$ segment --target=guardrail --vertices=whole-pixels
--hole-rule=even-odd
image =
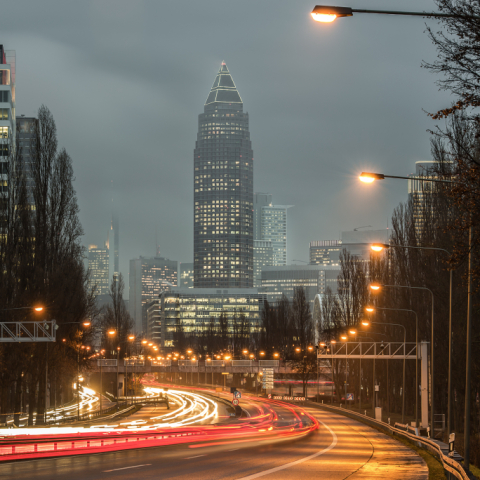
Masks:
[[[259,360],[259,366],[262,367],[278,367],[279,365],[279,360]]]
[[[428,451],[442,463],[444,469],[460,480],[470,480],[470,478],[459,462],[444,454],[438,444],[431,440],[403,430],[358,413],[337,407],[309,402],[309,406],[337,413],[362,422],[372,427],[376,428],[392,435],[396,435],[405,439]]]
[[[232,360],[232,365],[233,367],[240,366],[252,366],[253,364],[254,363],[250,360]]]
[[[216,367],[221,366],[221,367],[225,366],[225,361],[223,360],[211,360],[210,362],[206,362],[206,366],[209,367]]]
[[[184,366],[193,366],[198,367],[198,360],[192,361],[194,360],[178,360],[178,365],[179,367]]]

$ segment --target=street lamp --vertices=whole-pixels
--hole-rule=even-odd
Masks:
[[[451,422],[452,414],[451,410],[452,400],[451,378],[452,374],[452,310],[453,284],[453,268],[449,268],[449,348],[448,371],[448,381],[447,388],[448,392],[447,421],[447,430],[450,435],[451,432]],[[440,251],[450,256],[452,256],[450,252],[443,248],[431,247],[406,246],[400,245],[393,245],[381,243],[376,243],[371,245],[372,251],[380,252],[384,249],[395,248],[411,249]],[[433,324],[432,322],[432,340],[433,338]],[[433,357],[433,349],[432,351],[432,359]],[[418,348],[418,342],[417,344],[417,350]],[[432,344],[432,350],[433,348],[433,342]],[[432,393],[432,399],[433,397],[433,391]]]
[[[381,285],[375,284],[370,286],[371,290],[378,291],[381,287],[398,288],[406,288],[411,289],[424,290],[428,291],[431,295],[432,304],[431,309],[431,353],[430,370],[432,390],[431,401],[431,417],[430,421],[431,425],[431,434],[433,439],[434,431],[434,379],[435,381],[434,372],[434,297],[433,293],[429,288],[425,287],[402,286],[400,285]],[[418,355],[418,348],[417,349],[417,357]],[[418,383],[416,388],[418,389]]]
[[[328,23],[333,22],[336,18],[347,17],[352,17],[354,13],[377,14],[411,16],[416,16],[440,18],[452,18],[457,17],[475,19],[480,18],[477,16],[466,16],[454,15],[446,13],[430,12],[415,12],[397,11],[377,10],[355,9],[349,7],[316,5],[311,13],[312,18],[317,22]]]

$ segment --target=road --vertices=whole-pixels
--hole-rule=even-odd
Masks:
[[[320,428],[313,433],[298,440],[241,441],[235,439],[209,442],[205,444],[186,444],[124,451],[120,452],[25,461],[0,465],[0,478],[43,480],[56,478],[74,480],[87,479],[162,479],[172,478],[180,480],[194,479],[199,480],[229,479],[250,480],[263,477],[267,480],[290,479],[316,479],[320,477],[324,480],[355,479],[424,480],[428,479],[428,470],[423,460],[412,451],[379,432],[348,418],[312,408],[305,409],[320,421]],[[281,422],[292,421],[294,413],[278,405],[271,405]],[[252,412],[256,409],[255,402],[245,400],[246,408]]]

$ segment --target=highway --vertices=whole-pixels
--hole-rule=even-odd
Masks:
[[[166,478],[203,480],[218,479],[232,479],[251,480],[255,478],[280,479],[375,479],[379,478],[423,480],[428,478],[428,470],[423,460],[412,451],[384,435],[364,425],[342,416],[321,411],[314,408],[305,408],[305,413],[314,416],[320,424],[319,428],[308,435],[291,438],[287,436],[274,435],[264,438],[223,437],[218,440],[212,440],[114,452],[15,462],[0,464],[0,478],[45,480],[54,478],[74,480],[79,479],[131,479]],[[276,402],[263,404],[256,399],[248,397],[242,400],[242,405],[251,417],[261,417],[261,412],[274,414],[276,427],[309,421],[300,411]],[[145,411],[146,417],[153,413]]]

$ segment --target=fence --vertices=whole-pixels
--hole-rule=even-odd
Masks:
[[[178,360],[178,365],[179,367],[186,366],[193,366],[198,367],[198,360],[192,361],[194,360]]]
[[[234,367],[239,366],[237,367],[248,366],[252,366],[253,362],[250,360],[232,360],[232,366]]]
[[[262,367],[278,367],[279,365],[279,360],[259,360],[259,366]]]

